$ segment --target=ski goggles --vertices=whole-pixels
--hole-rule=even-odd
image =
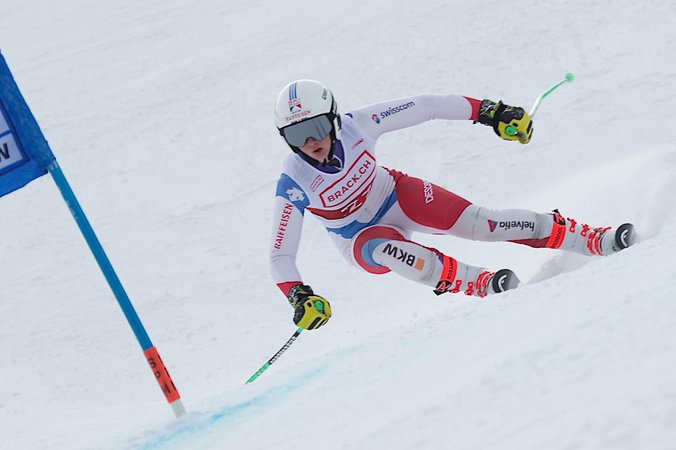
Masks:
[[[325,138],[333,129],[331,121],[327,115],[321,115],[284,127],[279,131],[289,145],[296,147],[303,147],[306,143],[307,139],[312,138],[319,141]]]

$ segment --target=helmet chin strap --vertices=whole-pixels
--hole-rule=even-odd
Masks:
[[[336,141],[335,136],[332,136],[331,146],[329,152],[329,153],[324,163],[326,164],[327,162],[332,160],[334,156],[334,153]]]
[[[322,161],[322,164],[332,166],[337,168],[342,169],[342,162],[339,158],[335,157],[334,153],[336,142],[335,138],[332,142],[331,148],[327,157],[323,163]]]

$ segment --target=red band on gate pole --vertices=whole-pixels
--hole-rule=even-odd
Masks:
[[[144,351],[144,354],[154,375],[168,402],[171,403],[179,399],[180,396],[156,348],[154,346]]]

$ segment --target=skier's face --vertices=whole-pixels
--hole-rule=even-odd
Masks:
[[[326,161],[330,152],[331,144],[331,136],[327,134],[327,136],[320,140],[316,140],[311,137],[307,139],[304,146],[300,147],[300,151],[311,158],[320,162]]]

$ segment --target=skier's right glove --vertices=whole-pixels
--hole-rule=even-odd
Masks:
[[[324,325],[328,321],[331,316],[331,308],[329,302],[325,299],[316,295],[308,285],[299,284],[292,287],[289,292],[287,297],[294,310],[293,322],[299,327],[308,330],[316,329]]]
[[[533,131],[532,122],[529,114],[525,112],[523,108],[510,106],[505,104],[500,101],[496,103],[485,98],[480,104],[479,111],[478,122],[492,127],[497,135],[506,140],[518,140],[521,144],[526,144],[530,141]]]

